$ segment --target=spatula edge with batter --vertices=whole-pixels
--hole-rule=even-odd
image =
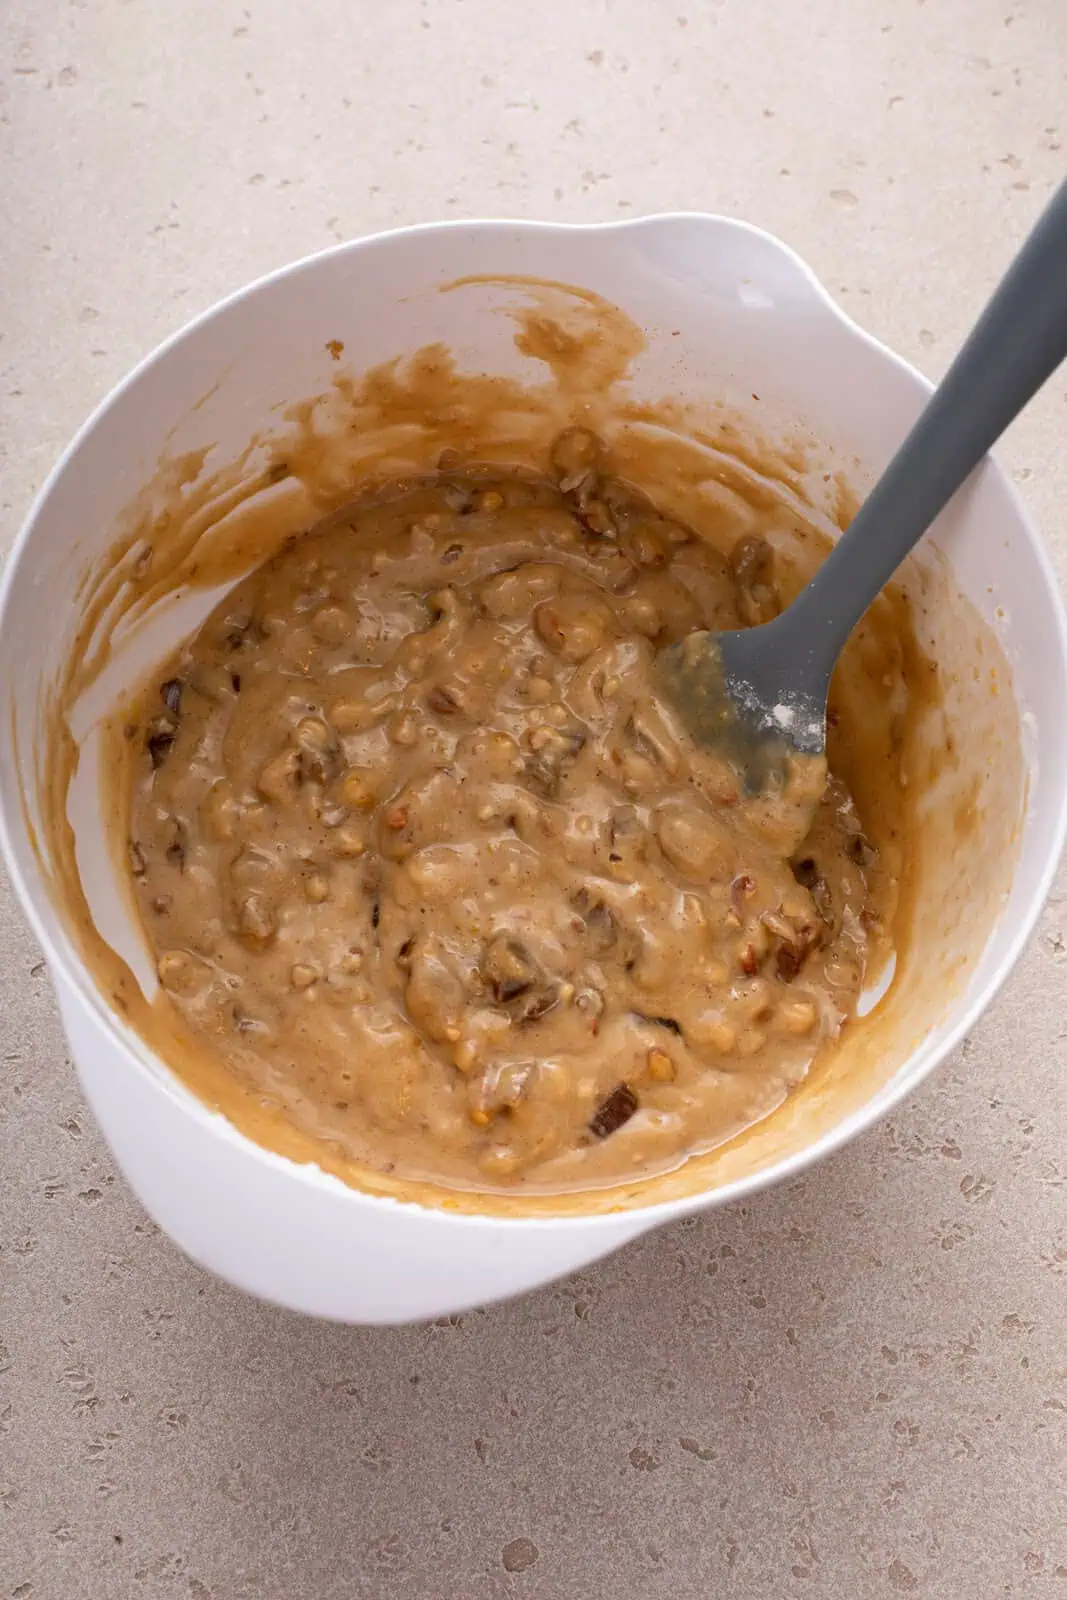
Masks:
[[[696,632],[662,652],[658,662],[660,691],[695,741],[728,757],[752,795],[787,782],[789,772],[825,755],[827,694],[834,665],[855,624],[987,452],[1067,355],[1067,183],[1063,184],[1034,228],[938,388],[852,522],[806,587],[776,619],[752,628],[724,632]]]

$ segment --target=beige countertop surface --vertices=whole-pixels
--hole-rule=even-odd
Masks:
[[[1032,945],[996,1006],[959,1053],[887,1121],[799,1181],[650,1237],[589,1271],[522,1301],[426,1327],[378,1332],[317,1324],[249,1300],[184,1260],[133,1200],[83,1105],[36,949],[10,893],[0,885],[0,1600],[436,1600],[441,1597],[893,1597],[1067,1596],[1067,893],[1062,879]],[[1,23],[0,538],[9,541],[52,460],[91,406],[164,335],[247,279],[340,239],[418,219],[488,215],[598,221],[675,208],[719,210],[763,224],[797,247],[856,319],[935,376],[1067,164],[1067,3],[1051,0],[552,0],[527,8],[505,0],[68,0],[6,0]],[[1011,432],[1002,455],[1067,575],[1067,388],[1061,376]]]

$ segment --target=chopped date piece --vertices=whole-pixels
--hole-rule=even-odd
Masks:
[[[561,729],[535,728],[527,738],[535,752],[525,759],[523,771],[527,785],[544,798],[553,799],[558,796],[563,778],[570,770],[588,740],[588,730],[582,726],[571,726]]]
[[[654,1015],[634,1011],[633,1015],[641,1021],[663,1028],[678,1036],[682,1036],[683,1032],[681,1025],[674,1017]]]
[[[235,1003],[231,1009],[233,1025],[236,1031],[242,1034],[266,1034],[269,1030],[267,1025],[260,1019],[243,1010],[239,1004]]]
[[[171,864],[184,870],[188,841],[187,831],[184,824],[178,818],[172,818],[172,837],[165,850],[166,860]]]
[[[779,978],[786,982],[791,982],[798,975],[806,953],[796,947],[788,944],[782,944],[778,949],[776,956],[776,971]]]
[[[557,436],[551,448],[550,459],[563,492],[569,492],[579,482],[599,469],[602,457],[602,446],[598,437],[589,430],[578,426],[572,426]]]
[[[598,954],[606,954],[617,942],[619,935],[619,923],[611,909],[601,900],[595,897],[588,888],[583,888],[573,896],[572,903],[585,925],[593,951]]]
[[[574,494],[577,510],[578,519],[586,531],[599,539],[614,538],[617,530],[611,514],[604,501],[595,497],[584,485],[579,485]]]
[[[775,953],[775,968],[778,976],[785,982],[790,982],[796,977],[808,956],[820,944],[820,933],[811,923],[803,923],[798,926],[791,927],[787,936],[782,936]]]
[[[521,1025],[531,1024],[539,1020],[553,1010],[559,1002],[559,989],[554,983],[545,982],[524,993],[514,1008],[513,1013],[516,1022]]]
[[[569,727],[556,731],[550,747],[562,766],[568,765],[576,759],[588,742],[588,731],[583,727]]]
[[[539,977],[539,969],[525,947],[516,940],[502,937],[491,941],[482,963],[482,975],[496,1001],[504,1005],[525,993]]]
[[[480,976],[496,1003],[508,1009],[514,1023],[521,1026],[534,1023],[554,1009],[559,1000],[559,986],[547,977],[532,955],[519,941],[502,936],[491,941],[481,964]]]
[[[184,687],[183,681],[178,678],[171,678],[162,683],[160,690],[161,697],[169,712],[176,717],[180,714],[182,695]]]
[[[130,840],[128,847],[128,857],[130,869],[133,876],[138,879],[143,879],[147,873],[147,861],[143,849],[137,841]]]
[[[622,1082],[616,1086],[606,1098],[600,1102],[588,1124],[589,1131],[596,1139],[604,1139],[622,1127],[637,1111],[639,1103],[636,1093],[629,1084]]]
[[[442,489],[443,498],[450,509],[461,515],[468,515],[474,508],[474,496],[472,491],[462,484],[446,484]]]
[[[876,853],[874,849],[864,836],[858,832],[848,837],[845,847],[846,854],[857,866],[866,867],[871,863]]]
[[[743,915],[745,902],[753,893],[756,887],[754,878],[748,873],[741,873],[733,879],[730,890],[732,907],[739,917]]]
[[[163,763],[174,744],[176,735],[175,729],[171,724],[160,721],[151,726],[146,737],[146,746],[153,769],[158,769]]]
[[[592,1027],[594,1035],[597,1031],[598,1020],[605,1010],[605,1000],[603,994],[596,988],[589,987],[579,990],[574,999],[574,1005],[577,1011],[588,1020]]]
[[[336,777],[341,767],[342,752],[340,742],[334,730],[321,718],[310,716],[298,723],[293,735],[299,754],[298,779],[326,783]]]
[[[616,526],[601,487],[602,446],[600,440],[586,428],[574,427],[559,435],[552,448],[551,461],[561,491],[584,530],[598,538],[615,537]]]
[[[814,858],[809,856],[796,861],[792,865],[792,869],[795,880],[802,886],[810,889],[819,878],[818,866]]]
[[[427,691],[426,702],[429,709],[437,714],[446,716],[455,714],[460,708],[458,700],[450,690],[441,686],[437,686]]]
[[[241,648],[246,644],[260,644],[264,642],[266,635],[264,628],[255,616],[239,616],[226,619],[230,628],[224,639],[227,647],[231,652]]]

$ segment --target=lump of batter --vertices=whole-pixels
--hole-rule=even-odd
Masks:
[[[446,463],[434,478],[395,484],[296,541],[239,585],[141,694],[126,723],[140,747],[130,811],[128,862],[164,993],[214,1061],[354,1160],[402,1176],[470,1188],[565,1189],[648,1175],[723,1140],[775,1107],[853,1011],[865,971],[872,853],[844,787],[832,776],[800,852],[785,850],[804,793],[750,800],[727,765],[692,749],[651,687],[655,652],[693,630],[757,624],[779,609],[770,545],[747,535],[726,558],[602,468],[596,437],[574,428],[555,442],[551,476]]]

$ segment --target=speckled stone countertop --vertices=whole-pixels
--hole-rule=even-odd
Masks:
[[[466,1600],[502,1596],[765,1600],[1067,1596],[1067,894],[1061,881],[1030,950],[998,1004],[958,1055],[890,1120],[796,1183],[659,1233],[578,1277],[519,1302],[419,1329],[374,1332],[319,1325],[248,1300],[183,1260],[132,1200],[83,1106],[39,959],[10,894],[0,886],[0,1600]],[[338,239],[419,219],[490,214],[593,221],[673,208],[722,210],[763,224],[797,246],[857,319],[935,376],[1067,163],[1067,5],[1057,0],[554,0],[523,9],[507,0],[152,0],[6,0],[0,81],[0,196],[5,224],[0,297],[0,527],[7,542],[50,463],[88,409],[164,334],[249,278]],[[1010,434],[1002,455],[1067,572],[1067,389],[1061,377]]]

